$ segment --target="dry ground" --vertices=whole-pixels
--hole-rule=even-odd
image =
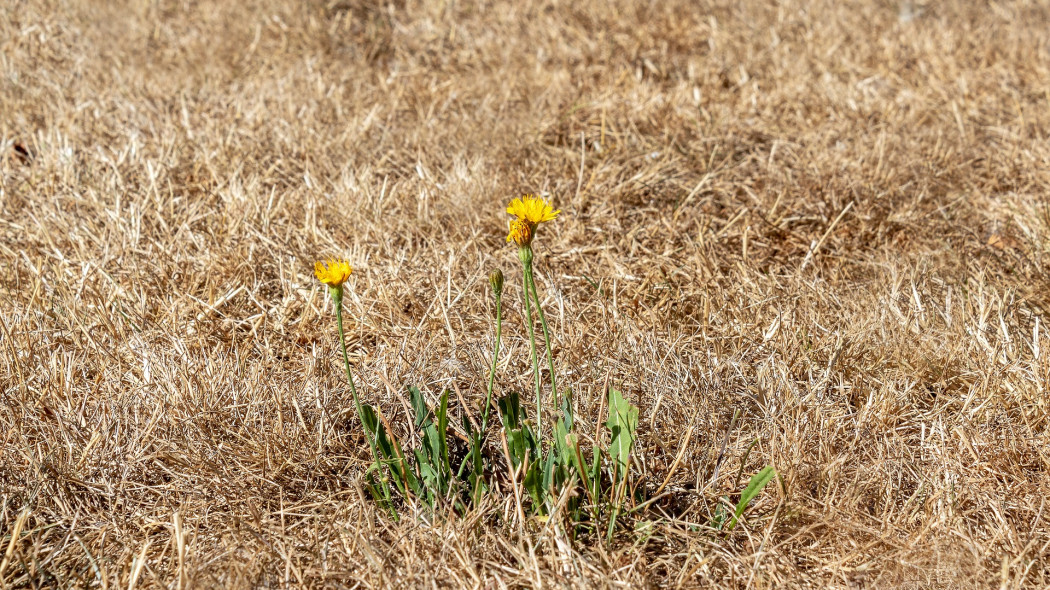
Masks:
[[[649,587],[1018,588],[1050,585],[1047,248],[1050,237],[1050,6],[1043,2],[848,2],[787,0],[514,2],[317,0],[4,1],[0,9],[0,580],[8,587]],[[310,270],[319,255],[345,255],[356,267],[348,299],[353,359],[366,398],[379,401],[404,434],[403,384],[420,384],[432,398],[455,386],[470,407],[479,402],[493,341],[485,273],[498,265],[509,278],[500,392],[530,387],[515,252],[504,244],[505,202],[524,191],[545,193],[565,213],[538,237],[540,287],[555,328],[557,369],[576,391],[584,422],[593,423],[603,382],[619,385],[642,410],[639,477],[673,492],[608,545],[507,522],[505,493],[479,511],[434,526],[383,519],[359,491],[367,456],[338,361],[331,309]],[[756,438],[744,476],[771,462],[784,478],[762,496],[744,526],[725,539],[703,530],[718,497],[734,489],[745,449]]]

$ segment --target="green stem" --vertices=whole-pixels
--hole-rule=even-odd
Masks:
[[[484,412],[481,427],[482,437],[486,436],[488,418],[491,406],[491,400],[494,388],[494,381],[498,362],[498,358],[501,339],[501,327],[502,323],[501,306],[501,296],[496,295],[496,337],[493,357]]]
[[[365,436],[370,448],[376,470],[381,483],[386,501],[390,506],[390,492],[379,461],[375,439],[364,420],[364,413],[356,389],[349,362],[343,325],[342,302],[342,292],[333,290],[332,294],[337,316],[337,322],[345,371],[349,382],[354,403],[361,423],[365,432]]]
[[[473,436],[473,447],[470,454],[465,458],[458,471],[457,478],[461,477],[468,462],[473,463],[476,471],[481,461],[476,460],[480,457],[481,448],[487,436],[487,426],[494,386],[495,375],[497,367],[501,336],[502,315],[501,310],[501,295],[496,294],[496,338],[492,364],[480,431]]]
[[[531,265],[525,263],[523,276],[526,314],[526,323],[528,328],[531,356],[534,373],[537,409],[537,436],[542,438],[542,408],[541,385],[541,378],[535,341],[534,323],[529,292],[529,279],[531,272]]]
[[[556,409],[559,405],[559,401],[558,392],[556,384],[556,378],[551,347],[551,340],[547,323],[538,296],[535,284],[534,274],[530,263],[527,270],[528,280],[532,296],[534,300],[543,331],[546,354],[549,362],[550,377],[552,388],[552,394]]]

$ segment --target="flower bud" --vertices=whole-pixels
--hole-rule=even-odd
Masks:
[[[495,269],[489,275],[489,282],[494,294],[497,298],[501,296],[504,284],[504,275],[500,269]]]

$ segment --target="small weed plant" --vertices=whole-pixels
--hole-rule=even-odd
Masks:
[[[342,316],[343,285],[353,271],[347,261],[335,260],[315,264],[316,276],[327,286],[334,303],[344,364],[357,413],[372,455],[372,463],[365,475],[365,486],[378,505],[396,521],[406,509],[424,518],[435,518],[451,509],[463,514],[493,490],[493,478],[498,478],[510,488],[519,522],[564,522],[573,534],[603,535],[610,541],[627,506],[631,512],[652,503],[645,500],[642,482],[632,480],[632,458],[636,445],[640,410],[613,387],[607,390],[603,401],[604,429],[589,435],[578,428],[571,389],[559,390],[552,352],[551,332],[540,302],[535,279],[533,240],[540,225],[553,220],[561,213],[543,199],[527,195],[514,199],[506,209],[512,216],[506,241],[517,246],[522,269],[523,302],[532,368],[534,399],[527,405],[518,391],[493,401],[502,333],[503,272],[496,270],[488,278],[495,304],[495,344],[484,406],[480,410],[480,423],[467,414],[462,421],[468,448],[462,458],[454,462],[449,451],[449,393],[445,390],[435,407],[429,408],[419,388],[407,387],[419,447],[406,451],[377,407],[359,400],[346,350]],[[723,497],[708,525],[715,531],[732,531],[752,501],[777,474],[769,465],[753,476],[731,512],[728,497]],[[539,341],[548,368],[551,405],[545,402]],[[490,413],[495,408],[500,426],[490,429]],[[530,404],[536,409],[532,416],[527,412]]]

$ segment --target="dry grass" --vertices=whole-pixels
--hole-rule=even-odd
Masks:
[[[1050,172],[1050,8],[1043,3],[946,1],[911,7],[888,1],[444,2],[340,0],[152,1],[16,0],[0,6],[0,492],[0,579],[6,587],[650,587],[1017,588],[1050,586],[1047,284]],[[510,497],[499,493],[481,510],[434,526],[385,520],[359,490],[368,455],[339,365],[331,309],[310,271],[316,256],[345,254],[356,267],[347,301],[355,366],[365,399],[378,400],[404,435],[403,384],[423,386],[430,397],[455,386],[471,406],[482,399],[492,339],[486,273],[500,265],[510,284],[500,391],[530,390],[515,251],[504,244],[504,202],[523,191],[547,193],[566,214],[541,233],[538,273],[556,338],[556,363],[592,425],[606,378],[642,407],[639,477],[673,491],[611,546],[588,540],[571,547],[557,530],[522,531],[506,518]],[[735,481],[744,450],[757,437],[744,475],[772,462],[784,477],[783,489],[766,491],[743,526],[725,539],[696,529]]]

